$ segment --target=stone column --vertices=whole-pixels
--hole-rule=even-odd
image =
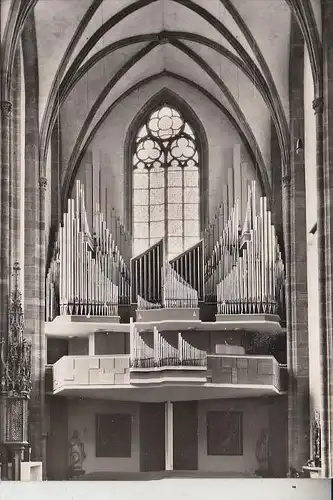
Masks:
[[[40,204],[39,223],[39,238],[40,260],[39,264],[40,266],[39,277],[40,281],[39,288],[39,300],[40,308],[39,313],[40,357],[40,388],[41,436],[42,440],[41,447],[41,456],[43,463],[43,473],[44,479],[46,474],[47,436],[47,432],[45,416],[45,376],[46,354],[45,321],[45,277],[46,255],[46,246],[47,242],[46,231],[46,210],[45,203],[47,184],[47,179],[44,177],[39,177],[39,200]]]
[[[322,37],[323,55],[323,90],[318,89],[316,97],[313,103],[316,119],[317,189],[318,209],[317,222],[319,273],[319,314],[320,356],[321,433],[321,447],[322,477],[333,477],[333,344],[333,174],[333,50],[332,41],[333,19],[333,5],[331,1],[322,2],[322,19],[323,33]]]
[[[3,338],[6,343],[8,332],[8,315],[10,288],[10,223],[10,207],[9,186],[10,164],[10,135],[11,123],[12,103],[8,101],[0,101],[1,117],[1,157],[0,180],[0,201],[1,205],[0,216],[0,338]],[[4,472],[6,476],[8,472],[8,464],[4,465]],[[2,367],[0,364],[0,372],[2,372]]]
[[[288,467],[292,466],[293,440],[289,431],[293,426],[294,413],[293,396],[293,377],[292,368],[293,364],[292,347],[292,334],[291,295],[291,248],[290,241],[291,237],[290,232],[290,195],[291,177],[289,173],[286,173],[282,178],[282,190],[283,220],[283,227],[285,251],[286,288],[285,294],[286,300],[286,308],[287,342],[287,351],[288,381],[289,381],[288,388]]]
[[[45,205],[45,182],[39,178],[44,175],[40,171],[39,152],[38,63],[35,27],[33,12],[27,17],[22,34],[22,47],[25,91],[25,187],[24,193],[25,199],[24,256],[24,296],[25,336],[32,341],[32,393],[30,403],[29,424],[32,460],[40,461],[44,459],[44,372],[45,354],[44,331],[44,305],[45,247],[45,223],[44,219]]]
[[[304,41],[297,22],[293,18],[291,30],[289,90],[290,102],[290,165],[288,165],[283,178],[284,190],[284,215],[286,259],[287,303],[287,345],[289,378],[288,397],[288,460],[290,469],[295,469],[300,472],[307,461],[310,453],[309,394],[309,361],[307,311],[307,257],[305,171],[304,151],[296,152],[296,145],[299,138],[304,139]]]
[[[326,299],[326,275],[325,254],[326,250],[325,231],[325,184],[324,173],[323,150],[323,98],[318,98],[313,101],[313,107],[316,118],[316,156],[318,207],[317,228],[319,269],[318,267],[319,281],[319,301],[320,343],[320,382],[321,412],[321,443],[322,465],[322,473],[324,477],[328,477],[329,465],[328,424],[328,405],[327,382],[327,336]]]
[[[10,219],[10,201],[9,192],[10,162],[10,139],[11,121],[12,103],[8,101],[1,101],[1,149],[0,190],[1,194],[0,241],[0,335],[7,336],[8,317],[8,311],[10,287],[10,227],[9,223]]]
[[[12,467],[12,481],[20,481],[21,479],[21,468],[22,458],[24,450],[24,446],[19,444],[15,445],[12,445],[10,448],[12,455],[12,461],[11,459]]]
[[[173,403],[169,401],[165,403],[165,467],[166,471],[173,471]]]
[[[22,264],[22,272],[24,277],[24,266],[21,261],[20,242],[21,242],[20,233],[23,222],[21,222],[20,206],[21,194],[22,171],[21,164],[21,94],[22,90],[21,85],[21,62],[20,51],[17,50],[14,61],[12,85],[13,114],[12,119],[12,128],[11,132],[12,136],[11,159],[10,184],[10,233],[11,237],[10,246],[11,250],[10,269],[16,261]]]

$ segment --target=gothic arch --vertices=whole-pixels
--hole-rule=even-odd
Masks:
[[[200,193],[202,202],[200,204],[200,222],[201,228],[207,226],[208,222],[208,198],[209,194],[208,187],[209,178],[208,173],[208,142],[205,130],[199,118],[190,106],[179,96],[174,92],[166,88],[163,88],[151,98],[145,104],[137,114],[130,125],[124,143],[124,183],[125,189],[124,204],[125,224],[127,228],[132,228],[132,207],[131,203],[132,191],[132,157],[135,137],[140,127],[154,109],[165,104],[177,109],[193,129],[198,139],[198,150],[200,158],[201,167],[199,172],[200,180]]]
[[[261,152],[248,124],[243,119],[241,124],[245,127],[244,131],[240,126],[238,122],[222,103],[205,89],[196,83],[189,79],[169,71],[163,70],[164,71],[148,77],[130,87],[110,105],[96,124],[85,141],[75,161],[68,167],[61,192],[62,206],[65,207],[67,198],[73,186],[74,179],[83,158],[96,133],[111,113],[119,105],[133,92],[158,79],[165,76],[184,83],[196,90],[209,99],[227,118],[239,135],[255,167],[258,172],[260,185],[267,197],[271,200],[272,194],[270,183],[268,178],[266,165],[262,157]]]

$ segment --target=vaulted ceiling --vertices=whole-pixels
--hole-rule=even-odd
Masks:
[[[275,126],[283,157],[289,149],[289,66],[291,18],[292,10],[300,23],[304,20],[303,33],[306,42],[311,43],[311,37],[320,37],[320,0],[1,0],[1,22],[3,37],[13,31],[16,23],[32,9],[35,23],[39,82],[39,116],[41,159],[45,162],[52,128],[58,115],[66,137],[62,150],[64,165],[74,164],[82,150],[98,128],[101,118],[113,104],[135,88],[163,75],[181,79],[197,87],[214,101],[222,104],[234,121],[256,155],[269,172],[270,163],[271,119]],[[317,56],[313,54],[312,68]]]

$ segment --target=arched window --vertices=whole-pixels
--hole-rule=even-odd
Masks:
[[[132,158],[133,177],[132,210],[133,232],[133,254],[136,255],[144,251],[165,236],[167,256],[169,260],[178,255],[199,241],[200,233],[200,177],[199,172],[201,160],[197,140],[194,131],[178,110],[166,104],[151,113],[136,135],[134,152]]]

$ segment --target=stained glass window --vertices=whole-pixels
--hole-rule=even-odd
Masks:
[[[165,236],[168,258],[171,259],[183,252],[199,240],[200,227],[199,188],[199,156],[196,137],[191,127],[183,118],[177,110],[168,106],[163,106],[151,114],[148,119],[141,127],[136,137],[135,148],[133,156],[133,245],[134,255],[138,255]]]

